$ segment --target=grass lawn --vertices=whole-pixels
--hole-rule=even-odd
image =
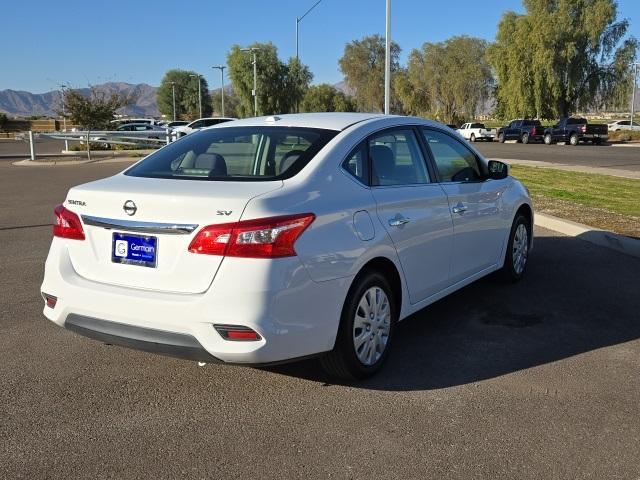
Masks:
[[[550,168],[540,168],[515,165],[511,167],[511,174],[523,182],[530,191],[537,211],[569,219],[581,223],[631,236],[640,237],[640,181],[604,175],[563,171]]]

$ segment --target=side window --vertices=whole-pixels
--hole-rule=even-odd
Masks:
[[[190,128],[201,128],[203,126],[203,122],[201,121],[197,121],[192,124]]]
[[[345,170],[365,185],[369,185],[369,178],[368,167],[366,157],[365,144],[363,143],[346,158],[342,165]]]
[[[430,183],[425,162],[413,130],[408,129],[387,130],[370,137],[368,142],[369,156],[371,160],[372,176],[372,186],[405,185]]]
[[[433,130],[428,130],[423,130],[425,138],[433,157],[442,182],[471,182],[481,180],[483,177],[476,156],[465,146],[455,139],[443,133]]]

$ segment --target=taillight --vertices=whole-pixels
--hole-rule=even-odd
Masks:
[[[188,249],[191,253],[249,258],[272,258],[292,256],[296,255],[294,243],[315,218],[315,214],[307,213],[297,215],[274,217],[223,224],[207,226],[200,230],[190,244]]]
[[[214,327],[219,334],[226,340],[233,341],[257,341],[262,339],[259,334],[250,328],[242,325],[236,325],[214,324]]]
[[[587,125],[582,125],[581,128],[581,130],[584,134],[587,130]]]
[[[78,216],[73,212],[67,209],[62,205],[58,205],[54,211],[56,218],[56,222],[53,226],[53,235],[57,237],[79,240],[84,240],[85,236],[81,222]]]

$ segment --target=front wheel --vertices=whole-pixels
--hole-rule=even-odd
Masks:
[[[522,279],[526,269],[531,241],[531,225],[527,217],[519,213],[514,220],[511,229],[504,262],[501,272],[504,279],[514,283]]]
[[[552,143],[552,138],[551,134],[548,133],[544,135],[544,143],[547,145],[551,145]]]
[[[505,141],[505,137],[504,133],[500,133],[498,136],[498,139],[499,143],[504,143]]]
[[[390,284],[384,276],[372,270],[358,278],[348,293],[343,309],[339,328],[334,349],[320,358],[321,366],[331,375],[345,379],[362,379],[371,376],[381,368],[387,356],[398,316],[398,308]]]

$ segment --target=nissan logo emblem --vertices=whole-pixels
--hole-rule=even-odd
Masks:
[[[137,209],[137,207],[135,203],[131,200],[127,200],[124,204],[123,207],[124,211],[127,215],[132,216],[136,213]]]

